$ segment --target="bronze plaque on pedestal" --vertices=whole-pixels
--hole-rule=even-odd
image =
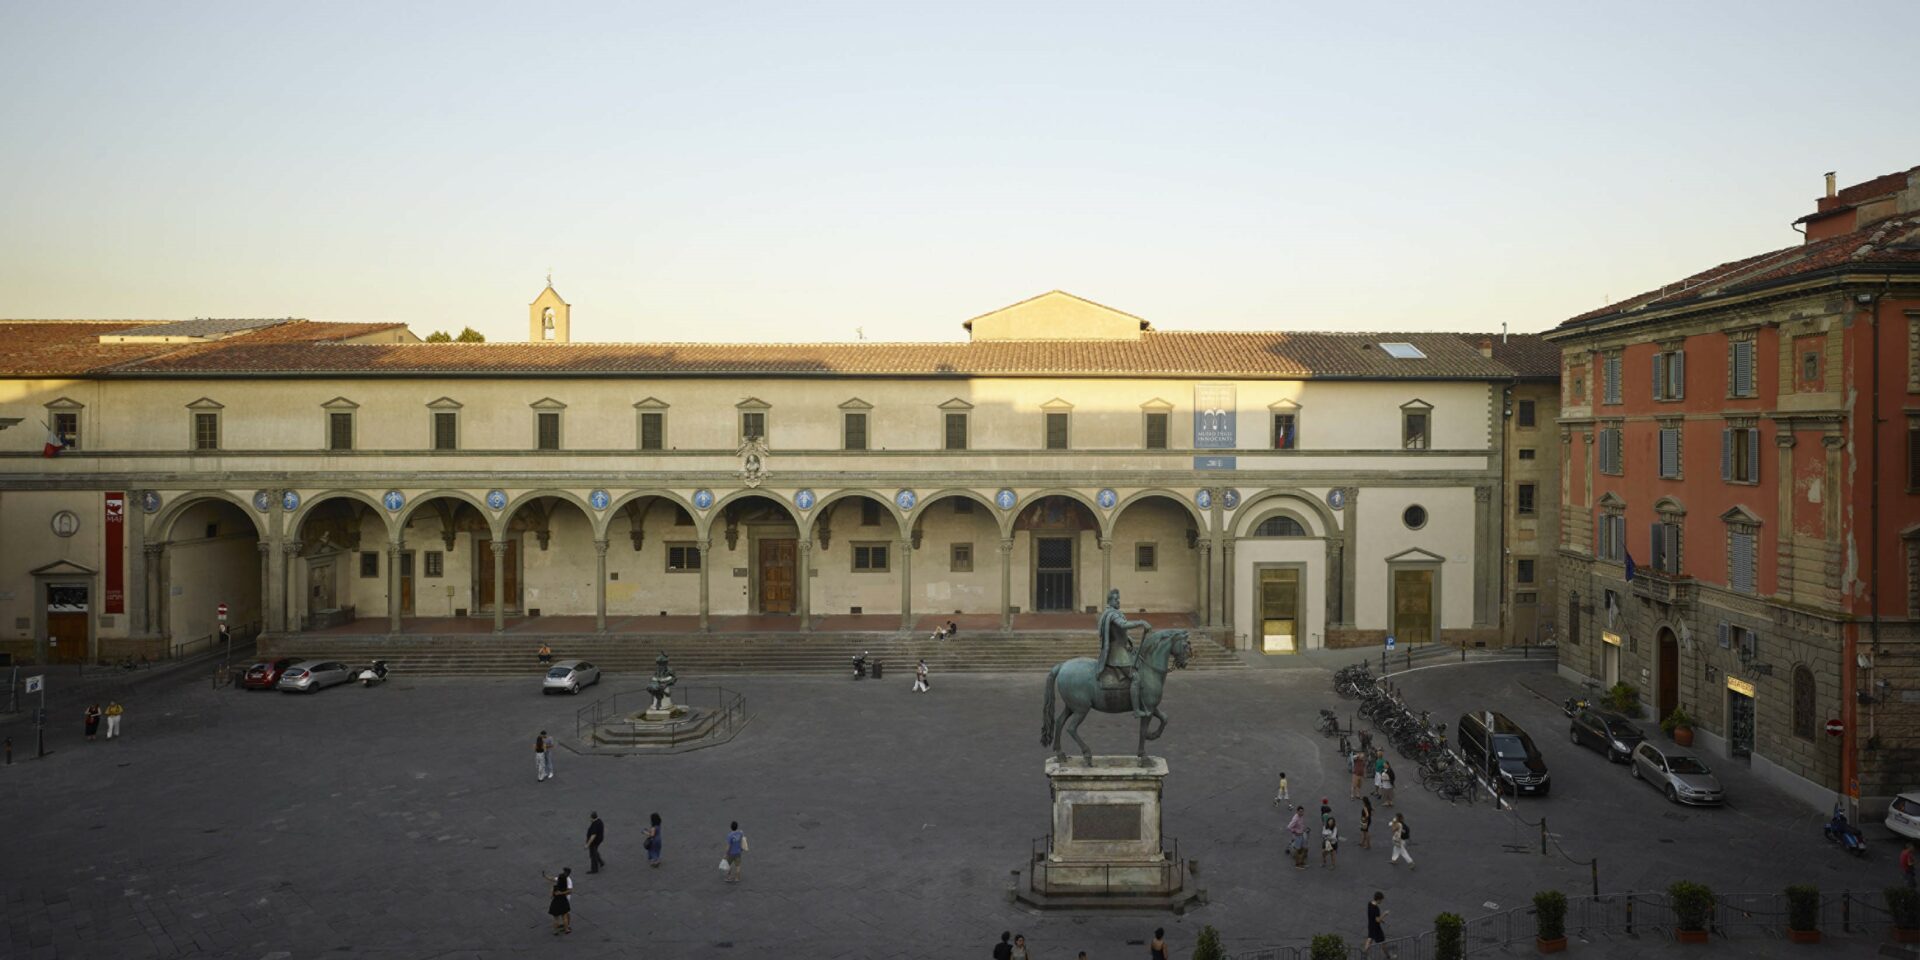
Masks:
[[[1142,837],[1142,804],[1133,803],[1095,804],[1081,803],[1073,805],[1071,812],[1071,828],[1074,841],[1139,841]]]

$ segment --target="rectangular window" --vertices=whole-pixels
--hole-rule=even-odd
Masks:
[[[1679,571],[1679,524],[1672,522],[1654,522],[1650,528],[1649,554],[1651,569],[1671,575],[1677,575]]]
[[[1535,580],[1535,559],[1522,558],[1516,561],[1516,582],[1520,584],[1533,584]]]
[[[1519,483],[1516,488],[1516,513],[1520,516],[1533,516],[1536,512],[1536,483]]]
[[[440,551],[426,551],[424,555],[424,578],[441,578],[444,574],[444,553]]]
[[[1596,523],[1596,558],[1613,562],[1621,562],[1624,554],[1625,524],[1624,515],[1609,512],[1598,517]]]
[[[1532,448],[1520,448],[1517,453],[1517,458],[1522,461],[1531,461],[1536,459],[1536,451]]]
[[[1681,449],[1681,429],[1676,427],[1666,427],[1659,430],[1659,465],[1660,477],[1668,479],[1678,479],[1681,475],[1680,455]]]
[[[766,436],[766,415],[764,411],[742,411],[740,420],[741,438],[743,442],[756,439],[765,440]]]
[[[640,416],[640,450],[664,450],[664,412],[643,412]]]
[[[888,545],[881,543],[857,543],[852,545],[852,572],[886,572],[889,568]]]
[[[1823,366],[1823,355],[1826,338],[1824,334],[1812,334],[1796,337],[1793,342],[1795,352],[1799,358],[1799,364],[1797,388],[1799,392],[1819,392],[1824,389]]]
[[[67,450],[75,450],[80,449],[80,441],[78,413],[74,412],[63,412],[53,414],[53,429]]]
[[[861,498],[861,526],[876,526],[880,524],[881,510],[881,505],[874,500]]]
[[[1906,458],[1907,464],[1907,487],[1911,490],[1920,490],[1920,421],[1909,420],[1906,434],[1907,442]]]
[[[1618,475],[1624,474],[1623,453],[1623,429],[1618,426],[1603,427],[1597,434],[1597,456],[1599,473]]]
[[[1621,404],[1621,357],[1616,354],[1603,358],[1603,404]]]
[[[194,414],[194,450],[218,450],[220,446],[219,414],[215,413],[202,412]]]
[[[950,572],[959,573],[969,573],[973,571],[973,543],[952,543],[950,547]]]
[[[379,577],[379,558],[380,554],[376,551],[362,551],[359,555],[359,576],[364,579],[374,579]]]
[[[457,449],[457,415],[452,412],[434,412],[433,417],[433,449],[441,451],[452,451]]]
[[[844,426],[843,437],[843,449],[851,451],[862,451],[868,449],[867,429],[868,425],[867,413],[861,412],[846,412],[843,417]]]
[[[1735,531],[1730,534],[1729,545],[1729,588],[1738,593],[1752,594],[1756,592],[1755,559],[1755,546],[1756,536],[1753,532]]]
[[[666,572],[672,573],[698,572],[702,567],[702,554],[697,544],[692,542],[680,542],[668,541],[666,545]]]
[[[1684,352],[1675,350],[1653,354],[1652,383],[1652,395],[1654,400],[1667,401],[1683,399],[1685,379]]]
[[[1426,450],[1430,447],[1429,428],[1429,414],[1424,411],[1403,411],[1403,447],[1408,450]]]
[[[1145,414],[1145,449],[1168,449],[1169,441],[1169,425],[1170,415],[1163,412],[1150,412]]]
[[[967,413],[949,412],[944,416],[944,450],[968,450],[968,417]]]
[[[1722,469],[1723,480],[1735,483],[1758,484],[1760,476],[1760,431],[1756,428],[1728,428],[1723,431]]]
[[[329,412],[328,417],[328,449],[336,451],[344,451],[353,449],[353,414],[345,412]]]
[[[1136,543],[1135,550],[1135,571],[1152,571],[1157,570],[1157,544],[1149,542]]]
[[[1273,417],[1273,450],[1291,450],[1298,449],[1298,415],[1290,413],[1275,413]]]
[[[1754,360],[1754,340],[1737,340],[1730,345],[1729,376],[1729,395],[1733,397],[1750,397],[1755,395]]]
[[[537,417],[537,449],[551,451],[560,449],[560,414],[556,412],[538,412]]]
[[[1517,406],[1517,414],[1518,426],[1522,428],[1534,428],[1536,424],[1536,400],[1519,400]]]
[[[1069,436],[1069,414],[1065,413],[1050,412],[1045,414],[1045,448],[1051,450],[1068,450]]]

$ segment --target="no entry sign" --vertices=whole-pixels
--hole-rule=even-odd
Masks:
[[[1832,736],[1839,736],[1843,734],[1845,729],[1845,725],[1843,721],[1839,719],[1831,719],[1825,723],[1825,729],[1827,733]]]
[[[228,605],[224,603],[217,604],[217,616],[219,621],[223,623],[228,619]]]

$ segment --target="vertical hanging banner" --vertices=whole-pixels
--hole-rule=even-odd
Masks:
[[[105,605],[103,613],[124,614],[124,568],[125,492],[106,492],[104,496]]]
[[[1233,449],[1237,447],[1236,413],[1236,387],[1232,384],[1195,384],[1194,389],[1194,447],[1204,449]]]

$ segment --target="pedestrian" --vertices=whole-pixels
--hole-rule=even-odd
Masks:
[[[1305,827],[1304,816],[1305,810],[1304,806],[1296,806],[1294,814],[1288,825],[1287,829],[1290,836],[1288,850],[1293,859],[1297,869],[1305,869],[1305,852],[1304,841]]]
[[[1915,871],[1916,867],[1915,862],[1916,851],[1914,841],[1907,841],[1899,857],[1899,864],[1905,884],[1911,889],[1915,888],[1916,882]]]
[[[85,736],[88,741],[94,741],[102,714],[101,709],[97,702],[89,706],[85,713]]]
[[[1384,919],[1387,913],[1383,907],[1384,893],[1376,891],[1367,906],[1366,913],[1367,933],[1360,952],[1362,957],[1367,957],[1373,944],[1384,944],[1386,937],[1384,930]]]
[[[957,624],[953,620],[948,620],[945,625],[946,639],[950,640],[956,636],[958,632]]]
[[[586,842],[586,847],[590,855],[590,868],[589,873],[598,873],[605,864],[599,852],[604,839],[605,830],[603,822],[595,810],[590,815],[590,823],[587,831]]]
[[[1337,867],[1337,856],[1338,834],[1336,818],[1329,816],[1325,819],[1322,834],[1323,847],[1322,856],[1322,867]]]
[[[1031,960],[1031,955],[1027,945],[1023,934],[1016,934],[1013,941],[1012,950],[1012,956],[1013,960]]]
[[[1370,849],[1370,838],[1369,834],[1373,811],[1370,799],[1363,796],[1361,800],[1360,827],[1360,847],[1364,849]]]
[[[1166,943],[1164,939],[1164,928],[1156,928],[1153,938],[1149,945],[1149,954],[1150,960],[1167,960],[1168,956]]]
[[[115,701],[110,700],[105,712],[107,727],[106,738],[110,740],[119,735],[122,715],[125,709]]]
[[[1285,771],[1281,771],[1279,775],[1277,791],[1273,801],[1277,805],[1283,805],[1290,800],[1287,775]]]
[[[556,876],[541,875],[551,884],[551,897],[548,911],[553,920],[555,936],[571,932],[570,913],[570,897],[573,887],[570,867],[566,867]]]
[[[1359,752],[1366,757],[1372,755],[1372,731],[1363,729],[1359,731]]]
[[[730,831],[727,835],[725,861],[727,868],[725,882],[737,883],[740,879],[742,857],[750,848],[746,837],[736,821],[730,823]]]
[[[537,782],[543,782],[554,777],[552,758],[552,742],[546,730],[542,730],[536,737],[534,745],[536,768]]]
[[[928,682],[929,668],[923,657],[918,662],[916,669],[916,677],[912,690],[916,692],[927,692],[929,688]]]
[[[1410,838],[1410,830],[1401,814],[1396,813],[1391,820],[1389,826],[1390,835],[1392,842],[1392,852],[1390,858],[1390,865],[1404,859],[1412,870],[1414,863],[1413,859],[1407,849],[1407,843]]]
[[[1350,759],[1351,778],[1350,798],[1358,799],[1363,791],[1363,780],[1366,770],[1366,758],[1363,753],[1357,752]]]
[[[542,641],[538,649],[537,654],[538,660],[543,667],[549,666],[552,661],[552,650],[547,642]]]
[[[1374,788],[1373,795],[1374,799],[1381,799],[1380,789],[1384,785],[1386,761],[1383,753],[1376,752],[1373,756],[1372,764]]]
[[[1390,762],[1386,762],[1383,767],[1381,792],[1384,805],[1388,807],[1394,807],[1394,790],[1397,777],[1393,767]]]
[[[645,831],[643,844],[645,849],[649,866],[655,868],[660,866],[662,847],[662,839],[661,834],[662,822],[660,814],[656,812],[650,815],[650,825]]]
[[[993,949],[992,954],[993,960],[1012,960],[1011,931],[1002,931],[999,942]]]
[[[1329,799],[1323,797],[1320,806],[1320,820],[1323,829],[1328,820],[1331,819],[1332,812]]]

